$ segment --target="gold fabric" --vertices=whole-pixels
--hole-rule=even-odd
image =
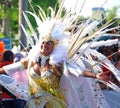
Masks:
[[[32,74],[30,74],[34,72],[30,72],[29,78],[30,84],[29,89],[30,89],[29,93],[30,91],[30,96],[35,95],[41,95],[40,97],[35,99],[35,98],[33,99],[37,107],[38,106],[41,104],[41,100],[46,101],[45,108],[65,108],[65,105],[63,104],[64,102],[64,97],[62,93],[59,85],[59,81],[60,79],[61,73],[58,71],[57,66],[53,65],[52,68],[53,68],[51,74],[45,78],[45,77],[43,78],[37,75],[38,76],[36,76]],[[30,71],[34,71],[32,68]],[[52,70],[48,70],[47,72],[48,72]],[[45,97],[44,98],[44,94],[46,95]],[[47,96],[46,93],[47,94],[49,95]],[[42,96],[43,93],[43,98]],[[35,72],[34,73],[35,75]]]

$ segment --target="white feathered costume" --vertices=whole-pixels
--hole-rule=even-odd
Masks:
[[[69,13],[64,18],[60,18],[59,14],[55,16],[54,17],[53,12],[51,18],[48,18],[42,21],[38,16],[30,12],[26,12],[34,16],[35,19],[38,25],[38,31],[40,35],[40,39],[44,36],[50,33],[53,39],[58,41],[58,45],[54,48],[54,50],[50,56],[50,64],[54,64],[58,65],[59,63],[63,63],[64,65],[64,70],[63,74],[61,78],[60,85],[62,89],[62,91],[65,97],[65,103],[67,106],[67,108],[112,108],[110,104],[112,101],[112,104],[116,104],[116,108],[120,107],[119,103],[117,101],[115,102],[110,98],[111,99],[104,97],[107,96],[106,91],[104,96],[102,91],[103,90],[101,90],[97,79],[88,78],[84,77],[82,72],[87,69],[87,63],[91,66],[93,66],[91,70],[96,73],[101,71],[101,68],[99,66],[99,62],[98,64],[94,66],[93,65],[97,62],[92,59],[91,55],[97,57],[100,61],[104,60],[104,61],[108,67],[113,73],[120,82],[120,74],[119,72],[105,56],[97,52],[94,48],[99,46],[116,44],[119,40],[111,40],[103,42],[97,42],[98,39],[109,30],[106,30],[100,29],[90,35],[86,35],[89,34],[98,24],[98,22],[93,22],[90,24],[87,22],[79,25],[73,24],[76,20],[77,15],[73,15]],[[22,66],[21,62],[18,62],[18,63],[3,67],[6,72],[9,76],[4,75],[0,75],[0,84],[6,88],[12,93],[17,96],[17,97],[28,101],[29,104],[30,99],[28,95],[28,84],[29,80],[27,76],[27,70],[24,70],[24,66]],[[36,45],[32,47],[31,51],[29,53],[28,58],[34,62],[36,62],[36,61],[40,55],[39,52],[39,43],[37,38],[36,40],[37,44]],[[119,93],[120,91],[119,87],[116,86],[108,82],[105,83],[109,86],[110,86]],[[77,28],[76,33],[72,32],[73,28],[76,27],[77,25]],[[28,35],[23,26],[21,26],[26,35]],[[28,22],[28,20],[26,14],[24,14],[27,22]],[[40,105],[39,108],[43,108],[45,106]],[[27,26],[30,26],[29,22]],[[61,11],[57,12],[60,14]],[[63,8],[61,6],[60,10]],[[119,100],[120,98],[117,94]],[[79,54],[76,53],[79,52]],[[93,41],[88,41],[91,40]]]

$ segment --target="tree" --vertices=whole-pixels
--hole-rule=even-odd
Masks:
[[[117,12],[120,7],[119,6],[117,7],[115,6],[111,9],[107,9],[107,15],[106,20],[109,21],[109,20],[117,18]]]
[[[19,12],[18,3],[19,3],[18,0],[4,0],[0,0],[0,26],[1,24],[0,30],[0,38],[2,33],[3,35],[2,34],[2,38],[4,34],[4,37],[9,36],[12,38],[13,42],[13,44],[18,45],[19,43],[18,39],[16,42],[16,37],[18,33],[19,30],[19,35],[20,39],[22,43],[27,44],[23,42],[25,42],[25,39],[23,39],[23,37],[20,37],[24,35],[20,34],[19,28],[20,30],[21,28],[19,26]],[[53,8],[55,8],[56,5],[56,9],[58,8],[59,4],[59,0],[31,0],[31,3],[36,12],[37,12],[38,8],[37,9],[37,5],[41,6],[48,16],[49,14],[49,12],[48,7],[51,6]],[[34,11],[32,10],[30,5],[27,5],[27,9],[31,11]],[[19,0],[21,3],[22,1],[24,6],[26,1],[27,0]],[[31,18],[30,17],[31,21],[31,23],[33,19]],[[2,26],[3,29],[1,29]],[[37,25],[32,25],[35,26]],[[33,22],[32,24],[34,24]],[[24,37],[25,38],[25,35]]]
[[[48,8],[50,7],[55,8],[57,9],[55,10],[57,10],[60,4],[59,0],[39,0],[35,1],[37,0],[32,0],[31,3],[34,8],[35,11],[38,12],[38,8],[37,5],[38,5],[45,11],[46,15],[50,16],[49,15],[50,12]],[[33,11],[31,7],[29,6],[28,10],[29,10]]]
[[[11,34],[12,33],[11,30],[13,29],[10,29],[10,26],[14,24],[12,23],[19,17],[15,17],[17,16],[17,13],[18,9],[16,4],[19,2],[16,0],[0,0],[0,12],[1,26],[2,27],[1,32],[3,32],[4,36],[7,37],[8,37],[9,33],[9,30]],[[15,28],[15,25],[14,26]]]
[[[108,28],[114,27],[120,25],[120,18],[118,18],[117,14],[118,10],[120,7],[120,6],[116,7],[115,5],[112,9],[107,9],[107,14],[106,21],[110,21],[111,19],[111,22],[116,22],[114,23],[110,26]]]
[[[1,27],[0,32],[1,36],[0,34],[0,37],[4,38],[2,37],[9,37],[14,38],[14,33],[15,35],[18,31],[18,7],[17,3],[18,5],[18,0],[0,0],[0,20],[1,24],[0,22]]]

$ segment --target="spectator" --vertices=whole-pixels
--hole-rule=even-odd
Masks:
[[[16,98],[16,96],[15,96],[2,86],[0,87],[2,87],[1,96],[2,107],[5,108],[16,108],[17,105],[17,108],[23,108],[24,106],[24,101],[21,100]],[[0,67],[2,67],[6,65],[12,64],[14,59],[14,53],[12,51],[8,50],[6,50],[3,54],[2,61],[0,63]]]

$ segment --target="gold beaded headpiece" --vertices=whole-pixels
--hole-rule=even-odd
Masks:
[[[44,39],[45,42],[52,41],[54,43],[54,47],[56,47],[58,43],[58,40],[55,40],[52,36],[46,35],[48,36],[43,36],[41,40],[42,42]]]

